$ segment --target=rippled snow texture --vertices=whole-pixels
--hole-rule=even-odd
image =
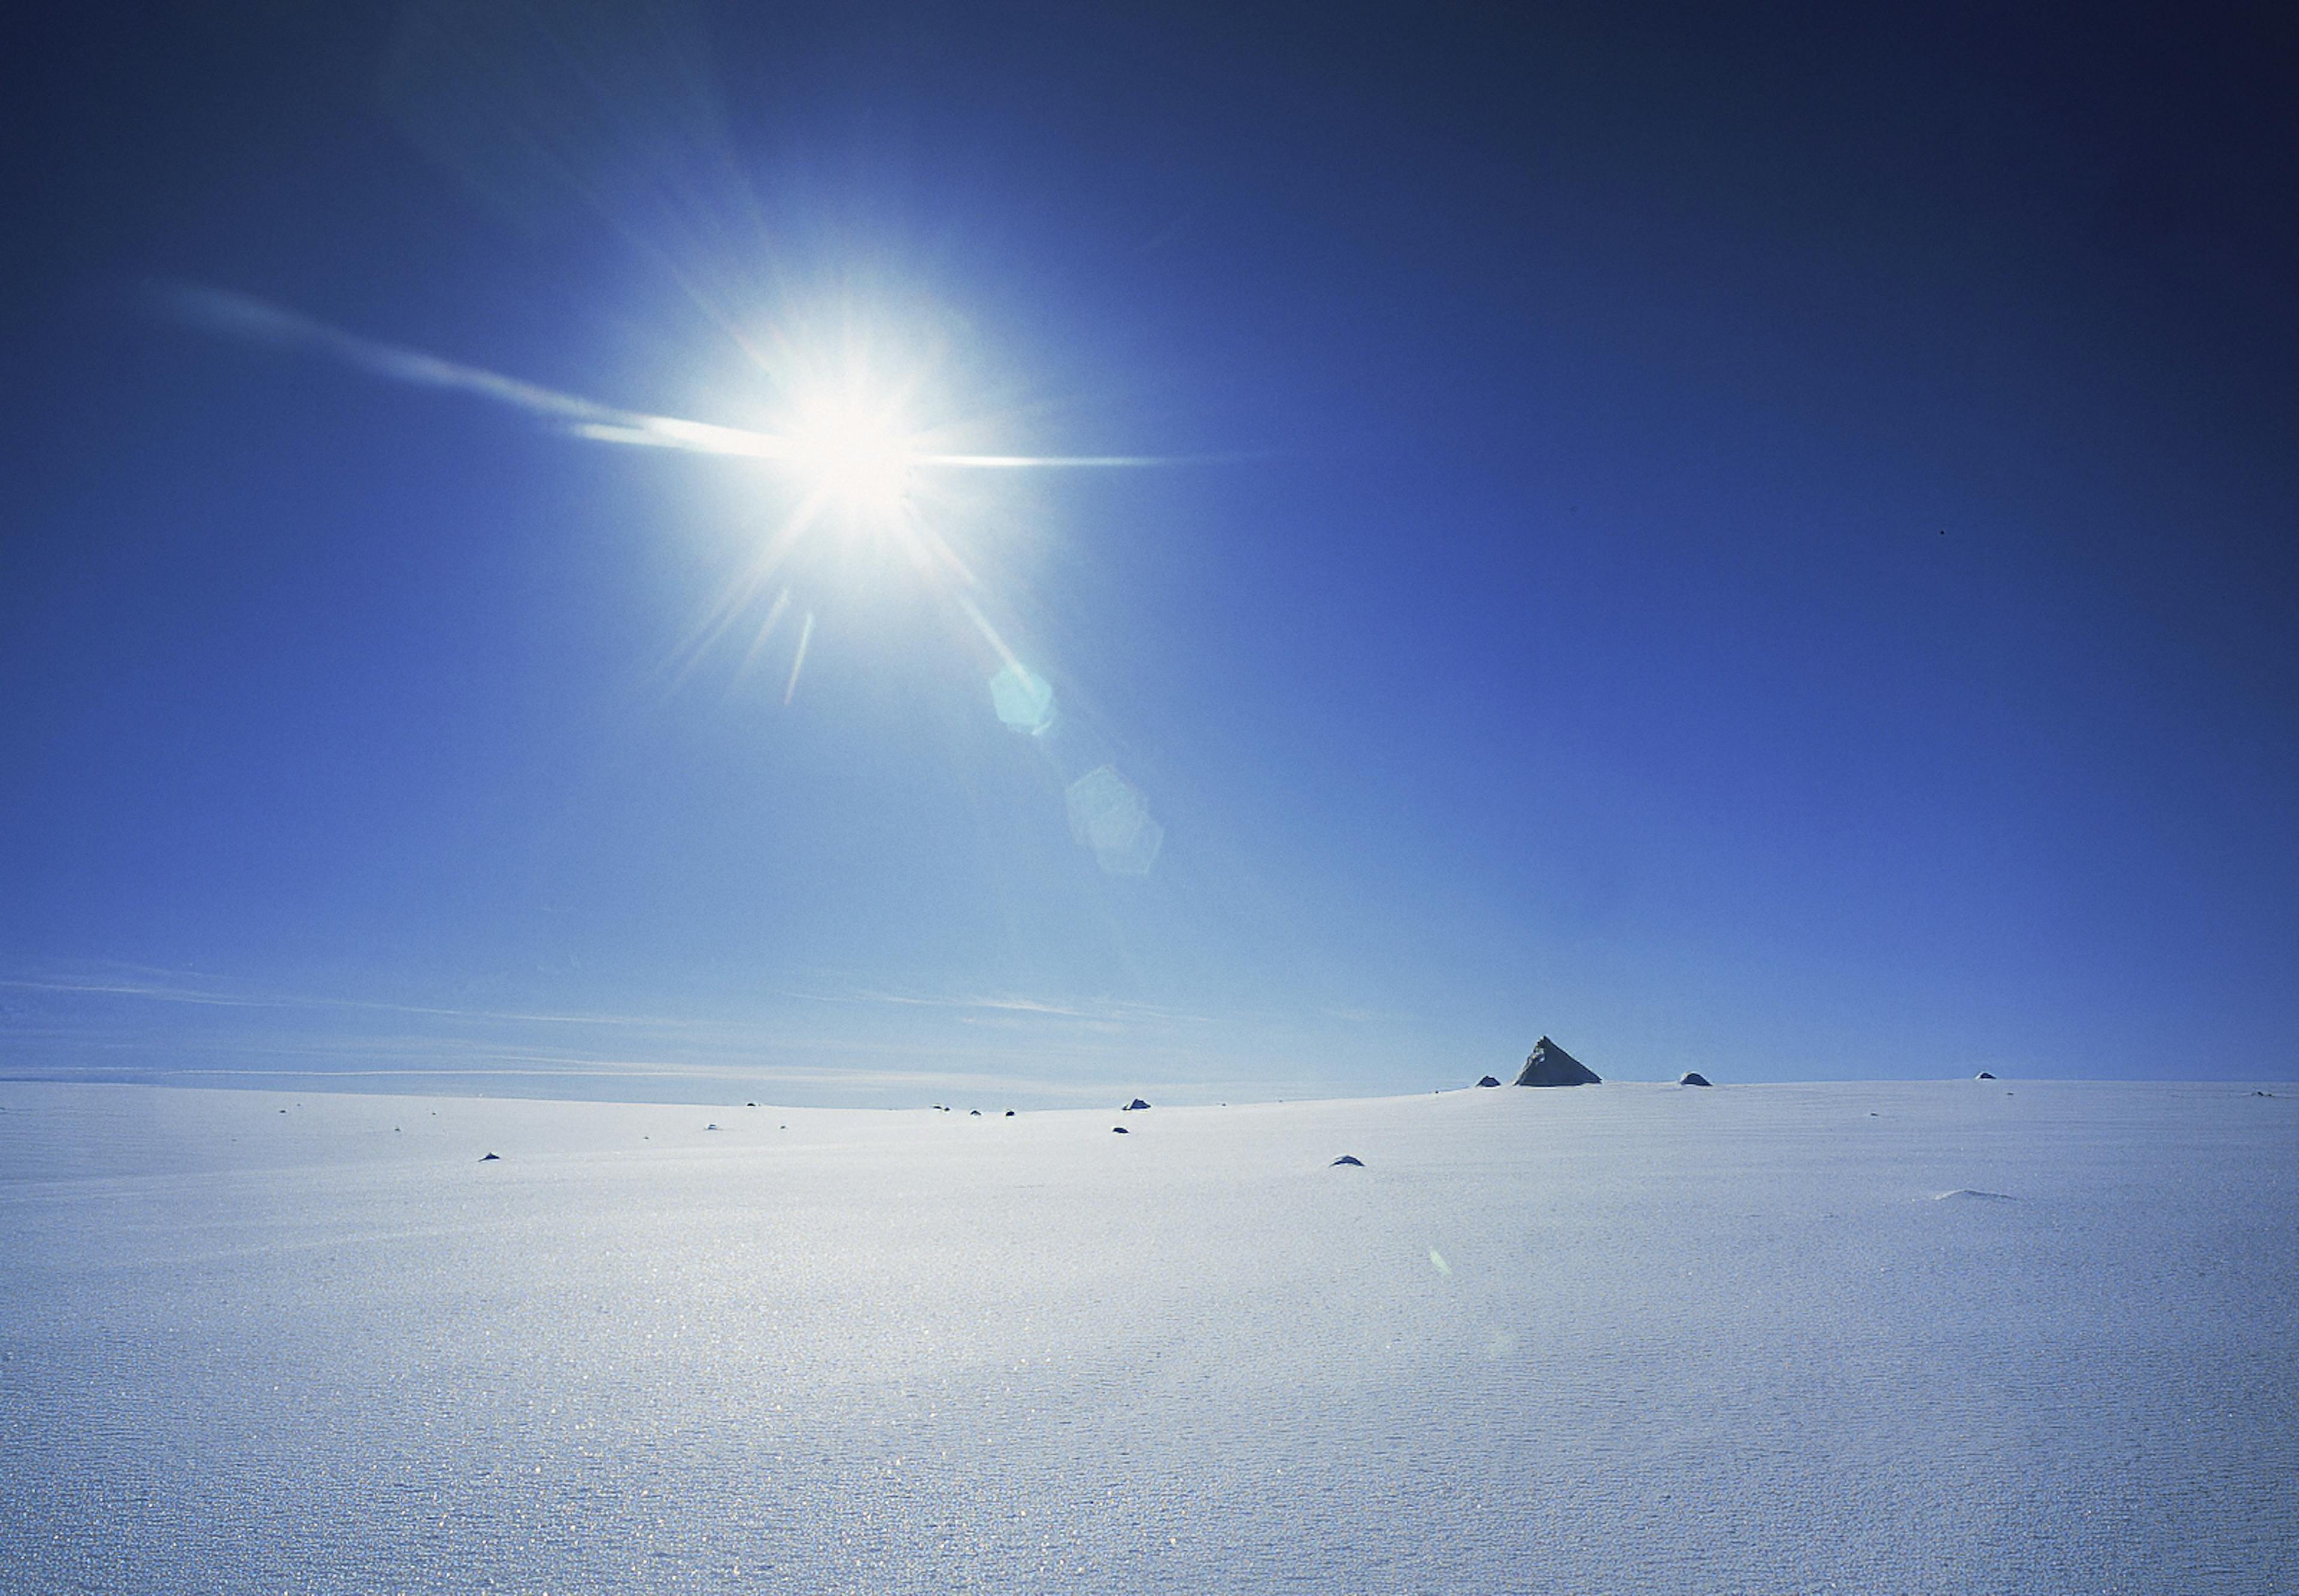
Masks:
[[[606,1105],[0,1084],[0,1588],[11,1592],[1345,1592],[2250,1593],[2299,1588],[2299,1100],[2230,1086],[1956,1083],[1690,1089],[1629,1085],[1145,1112],[1020,1115]]]

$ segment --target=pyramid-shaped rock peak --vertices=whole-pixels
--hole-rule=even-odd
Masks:
[[[1601,1078],[1545,1035],[1540,1037],[1515,1084],[1520,1086],[1569,1086],[1600,1083]]]

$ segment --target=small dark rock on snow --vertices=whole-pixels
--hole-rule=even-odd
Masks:
[[[1991,1072],[1982,1071],[1978,1073],[1974,1078],[1980,1080],[1992,1080],[1996,1078]]]
[[[1696,1070],[1685,1074],[1681,1077],[1679,1085],[1683,1086],[1707,1087],[1713,1084],[1706,1077]]]
[[[1349,1166],[1363,1168],[1363,1161],[1353,1155],[1345,1154],[1332,1161],[1332,1167]]]
[[[1490,1075],[1485,1075],[1476,1084],[1479,1088],[1498,1087],[1502,1084],[1498,1078]]]
[[[479,1161],[498,1161],[501,1156],[491,1151],[483,1156]]]
[[[1112,1129],[1114,1134],[1125,1135],[1131,1134],[1125,1126],[1114,1126]]]
[[[1129,1104],[1125,1105],[1125,1111],[1140,1110],[1146,1110],[1152,1107],[1148,1101],[1137,1096]]]

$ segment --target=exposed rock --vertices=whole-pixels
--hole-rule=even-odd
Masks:
[[[1708,1087],[1713,1084],[1697,1070],[1683,1075],[1678,1084],[1684,1086]]]
[[[1004,1117],[1016,1117],[1016,1110],[1009,1110],[1005,1111]]]
[[[1332,1161],[1332,1167],[1349,1166],[1363,1168],[1363,1161],[1353,1155],[1345,1154]]]
[[[1125,1110],[1128,1111],[1139,1110],[1146,1110],[1152,1107],[1148,1101],[1137,1096],[1128,1104],[1125,1106]]]
[[[716,1122],[706,1123],[705,1130],[710,1132],[715,1132],[720,1128]]]
[[[1600,1077],[1565,1052],[1544,1035],[1540,1039],[1515,1083],[1519,1086],[1572,1086],[1600,1083]]]
[[[1485,1075],[1476,1084],[1479,1088],[1498,1087],[1502,1084],[1498,1078],[1490,1075]]]
[[[982,1111],[977,1109],[969,1110],[970,1117],[982,1117]]]
[[[483,1156],[479,1161],[498,1161],[501,1156],[491,1151]]]
[[[1992,1073],[1984,1070],[1978,1073],[1974,1078],[1980,1080],[1992,1080],[1996,1078]]]
[[[1112,1129],[1114,1134],[1124,1135],[1131,1134],[1125,1126],[1114,1126]]]

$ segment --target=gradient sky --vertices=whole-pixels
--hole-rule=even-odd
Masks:
[[[486,4],[63,8],[7,23],[0,679],[0,1075],[339,1074],[345,1084],[885,1101],[1417,1090],[1506,1070],[1545,1031],[1608,1076],[1754,1080],[1970,1073],[2291,1078],[2298,919],[2299,152],[2293,35],[2223,15],[2094,6],[2058,21],[1924,7],[1401,9]],[[759,462],[589,443],[515,407],[183,312],[187,288],[240,295],[346,334],[638,411],[771,428],[790,383],[743,348],[863,327],[886,361],[934,360],[922,405],[992,452],[1174,456],[1155,468],[969,475],[937,515],[979,582],[928,579],[877,539],[818,539],[787,571],[794,606],[751,658],[763,601],[701,649],[682,649],[791,501]],[[1065,788],[1106,766],[1140,794],[1164,838],[1146,874],[1111,873],[1071,832]],[[1039,737],[1001,725],[966,599],[1057,695],[1058,723]],[[801,609],[816,621],[785,705]]]

